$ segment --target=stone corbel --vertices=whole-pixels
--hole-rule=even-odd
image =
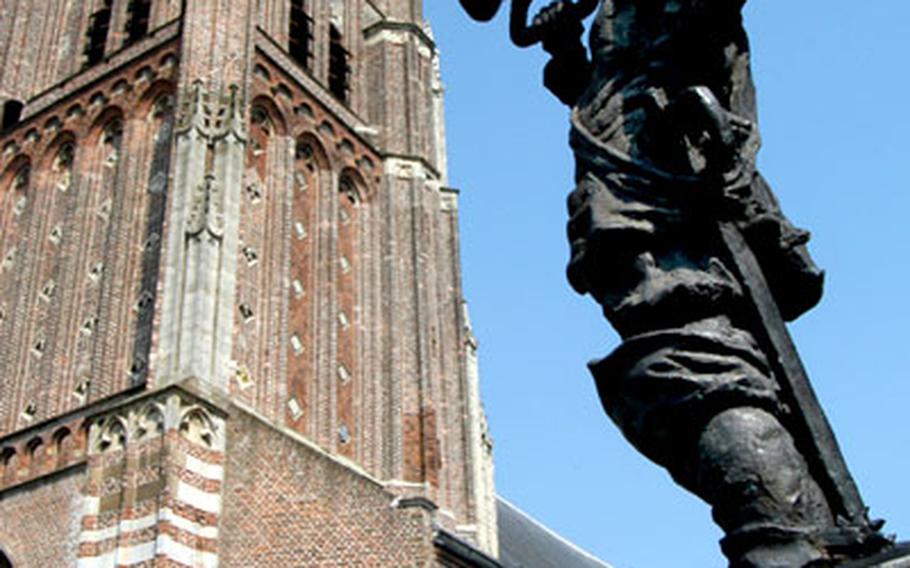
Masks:
[[[195,188],[186,224],[186,234],[188,238],[194,238],[198,240],[203,232],[207,232],[212,238],[219,240],[223,237],[224,227],[224,209],[223,198],[220,186],[215,179],[215,175],[207,174],[204,182]]]

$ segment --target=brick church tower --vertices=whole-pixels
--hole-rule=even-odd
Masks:
[[[0,5],[0,498],[0,566],[495,566],[498,546],[490,448],[479,400],[474,342],[464,308],[460,277],[457,193],[447,187],[443,110],[436,49],[418,0],[1,0]]]

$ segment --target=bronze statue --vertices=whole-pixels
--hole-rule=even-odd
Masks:
[[[734,567],[831,566],[877,553],[892,544],[880,534],[881,522],[871,522],[783,324],[814,306],[821,297],[823,276],[805,249],[809,234],[790,225],[755,165],[760,142],[748,42],[740,16],[745,0],[586,0],[553,2],[527,23],[530,0],[512,0],[511,37],[521,48],[540,43],[551,58],[544,71],[544,85],[572,110],[570,141],[576,157],[576,187],[568,199],[571,254],[567,276],[577,292],[591,294],[624,341],[610,356],[591,364],[604,408],[634,446],[673,475],[674,480],[712,505],[714,520],[727,532],[721,546]],[[460,0],[476,19],[491,19],[501,0]],[[583,20],[595,12],[588,50],[582,42]]]

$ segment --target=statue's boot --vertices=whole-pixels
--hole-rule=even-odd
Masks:
[[[796,448],[792,437],[773,414],[757,408],[739,407],[722,411],[709,421],[697,441],[695,459],[687,474],[678,480],[713,506],[713,518],[727,533],[721,545],[733,568],[797,568],[823,562],[827,555],[815,537],[834,525],[831,513],[821,490],[810,474],[804,458]]]

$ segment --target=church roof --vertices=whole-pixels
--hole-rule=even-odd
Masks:
[[[499,540],[499,561],[503,568],[611,568],[610,566],[565,539],[501,497],[497,497],[498,532]]]

